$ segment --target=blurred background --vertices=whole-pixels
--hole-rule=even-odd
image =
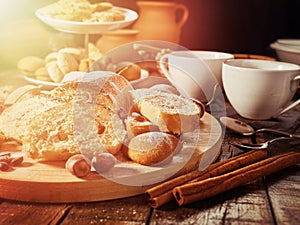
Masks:
[[[269,44],[279,38],[300,38],[300,22],[299,18],[300,4],[299,0],[207,0],[174,0],[168,2],[173,2],[185,4],[189,11],[189,17],[185,24],[183,25],[179,44],[189,49],[212,50],[234,53],[242,53],[274,56],[275,52],[270,49]],[[53,49],[75,45],[82,44],[82,35],[75,35],[58,32],[40,22],[34,15],[35,10],[38,8],[54,2],[53,0],[0,0],[0,26],[1,30],[0,39],[0,71],[15,68],[17,61],[24,56],[33,55],[43,56]],[[111,0],[112,3],[139,11],[138,7],[135,0],[124,1],[120,0]],[[167,2],[165,1],[152,1],[155,2]]]
[[[264,54],[271,55],[269,44],[279,38],[300,38],[300,21],[299,17],[300,7],[300,0],[294,0],[225,0],[186,0],[181,2],[187,5],[190,11],[190,16],[187,22],[183,28],[182,38],[181,43],[188,48],[195,49],[211,49],[234,53]]]

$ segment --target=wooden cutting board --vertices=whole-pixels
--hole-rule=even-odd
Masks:
[[[172,162],[160,167],[143,166],[132,162],[120,162],[108,173],[100,175],[94,172],[83,179],[78,178],[69,173],[64,167],[64,162],[38,162],[26,157],[21,166],[5,172],[0,172],[0,198],[23,201],[40,202],[84,202],[99,201],[127,197],[141,194],[148,188],[171,177],[184,173],[198,167],[205,167],[213,162],[219,156],[222,139],[222,130],[220,124],[214,117],[207,113],[204,116],[201,120],[200,131],[200,137],[196,148],[193,141],[193,134],[189,134],[184,143],[183,149],[177,154],[173,158]],[[11,154],[20,154],[15,152]]]

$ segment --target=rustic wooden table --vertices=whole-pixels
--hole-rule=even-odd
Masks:
[[[261,224],[300,224],[300,169],[299,164],[258,180],[249,184],[239,187],[205,200],[200,201],[184,206],[178,206],[175,202],[171,202],[156,209],[151,209],[143,195],[121,199],[99,202],[87,203],[49,204],[9,201],[11,200],[0,199],[0,225],[12,225],[23,224],[37,225],[48,224],[99,224]],[[226,111],[227,115],[250,123],[256,128],[269,127],[300,134],[300,108],[288,112],[277,119],[265,121],[249,121],[238,116],[227,102]],[[218,160],[223,160],[243,152],[230,144],[234,141],[249,140],[249,138],[243,137],[228,130],[226,130],[222,146],[221,153]],[[272,152],[282,152],[294,150],[300,151],[300,141],[294,140],[274,143],[269,150]],[[264,134],[257,137],[261,140],[270,137]]]

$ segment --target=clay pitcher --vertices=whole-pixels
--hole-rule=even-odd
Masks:
[[[114,48],[124,44],[132,42],[137,41],[137,36],[139,32],[137,30],[129,29],[121,29],[119,30],[112,31],[110,32],[104,33],[100,36],[103,36],[96,42],[96,46],[99,48],[100,52],[105,53]]]
[[[176,43],[180,43],[181,29],[185,23],[188,18],[189,14],[188,8],[184,5],[171,2],[137,1],[137,4],[139,8],[139,17],[137,21],[133,25],[133,29],[139,30],[139,33],[137,37],[138,40],[161,40]]]

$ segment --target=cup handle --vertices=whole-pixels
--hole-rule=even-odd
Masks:
[[[167,68],[168,62],[168,54],[167,54],[165,55],[164,55],[161,57],[159,62],[160,68],[163,73],[171,83],[172,81],[171,75]]]
[[[176,9],[175,11],[178,12],[176,11],[182,10],[182,15],[180,19],[178,20],[177,24],[180,29],[183,26],[187,20],[189,16],[189,11],[187,7],[183,4],[177,4]]]
[[[298,99],[298,100],[290,104],[282,110],[279,112],[279,116],[280,115],[290,110],[299,104],[300,104],[300,99]],[[295,81],[300,80],[300,75],[299,75],[295,77],[294,76],[293,81]]]

